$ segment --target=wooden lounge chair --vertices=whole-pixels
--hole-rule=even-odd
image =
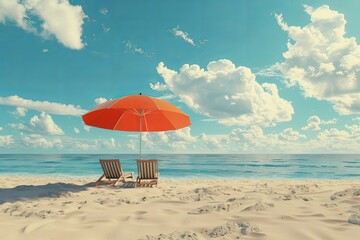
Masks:
[[[150,186],[157,185],[159,176],[160,175],[158,171],[158,161],[156,160],[137,160],[138,176],[136,182],[136,186]]]
[[[115,182],[112,186],[116,186],[120,181],[125,181],[126,178],[132,178],[133,180],[133,172],[126,172],[128,173],[123,172],[120,162],[120,160],[116,159],[112,160],[99,160],[100,163],[104,173],[96,182],[96,186],[97,186],[102,183],[110,183],[114,182],[110,180],[115,179]],[[102,181],[103,178],[105,178],[109,181]]]

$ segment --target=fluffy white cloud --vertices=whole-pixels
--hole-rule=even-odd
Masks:
[[[161,83],[159,82],[154,83],[156,84],[151,83],[149,84],[151,89],[157,91],[164,91],[168,89],[166,84]]]
[[[26,14],[26,9],[24,5],[20,3],[16,0],[0,0],[0,22],[4,24],[8,21],[12,21],[14,22],[20,27],[24,29],[30,30],[29,23]]]
[[[146,149],[158,149],[160,145],[162,149],[166,149],[168,148],[176,150],[185,149],[193,143],[196,142],[196,137],[192,136],[191,134],[191,130],[188,126],[187,128],[185,128],[173,131],[159,132],[146,132],[142,133],[142,140],[145,145]],[[135,141],[133,140],[129,140],[132,141],[131,147]]]
[[[321,120],[318,116],[314,115],[315,116],[310,116],[307,121],[307,125],[301,129],[304,130],[314,130],[314,131],[322,129],[320,127],[320,125],[323,125],[336,124],[337,120],[336,119],[326,120],[328,121]]]
[[[188,33],[181,30],[180,29],[178,25],[177,27],[176,27],[172,29],[171,28],[171,32],[175,37],[179,37],[188,43],[194,46],[196,46],[196,45],[193,40],[193,39],[190,38]]]
[[[319,130],[321,129],[320,126],[321,121],[319,117],[317,116],[310,116],[307,121],[307,125],[301,129],[304,130]]]
[[[282,140],[292,142],[296,142],[300,140],[301,139],[305,139],[306,137],[305,135],[301,134],[300,133],[296,131],[291,128],[288,128],[282,131],[278,136],[279,140]]]
[[[12,128],[17,129],[23,131],[34,133],[48,134],[53,135],[63,135],[64,133],[62,129],[54,122],[51,116],[43,112],[40,115],[40,117],[36,115],[31,118],[29,123],[25,125],[25,124],[21,123],[17,124],[9,124]]]
[[[78,134],[80,133],[80,130],[79,129],[75,127],[74,130],[75,133]]]
[[[107,98],[100,97],[98,98],[97,98],[94,100],[97,105],[99,105],[109,100],[105,99]]]
[[[22,117],[26,116],[26,113],[27,109],[22,107],[17,107],[15,111],[11,113],[17,116],[21,116]]]
[[[31,134],[27,135],[23,135],[22,138],[22,142],[27,146],[37,149],[45,149],[56,148],[61,149],[63,148],[63,144],[61,139],[57,138],[53,138],[45,137],[39,134]]]
[[[71,104],[67,104],[69,105],[59,103],[44,101],[36,101],[28,99],[25,99],[15,95],[15,96],[4,97],[0,97],[0,104],[3,105],[7,105],[19,107],[24,108],[31,109],[52,114],[63,115],[71,115],[76,116],[85,114],[88,111],[82,109],[78,106],[75,106]]]
[[[116,142],[114,138],[109,138],[111,139],[107,139],[95,140],[96,149],[97,148],[102,149],[106,148],[104,149],[115,149],[117,146]]]
[[[83,31],[82,27],[84,20],[87,16],[83,11],[81,6],[74,6],[70,4],[68,0],[26,0],[22,1],[12,0],[0,0],[0,22],[5,23],[8,21],[13,21],[20,27],[25,30],[36,33],[45,38],[53,35],[61,43],[65,46],[72,49],[80,49],[84,47],[81,37]],[[36,27],[36,23],[39,19],[41,22],[41,29],[39,33]]]
[[[278,122],[282,122],[291,120],[294,111],[290,102],[283,99],[278,95],[278,90],[276,84],[267,83],[259,84],[251,70],[245,67],[237,67],[230,61],[224,59],[208,63],[206,70],[202,69],[197,65],[191,65],[187,64],[183,65],[179,72],[167,68],[162,62],[158,64],[157,69],[158,73],[162,76],[169,90],[177,96],[189,107],[196,112],[218,120],[220,124],[231,125],[270,124]]]
[[[287,51],[283,53],[284,61],[276,65],[282,73],[288,86],[298,85],[302,90],[305,97],[311,97],[320,100],[325,100],[331,102],[335,111],[342,115],[360,113],[360,48],[354,37],[345,37],[345,25],[346,23],[344,15],[336,11],[330,9],[326,4],[316,9],[305,5],[305,11],[311,16],[311,22],[307,25],[303,27],[295,26],[290,26],[284,22],[281,14],[276,16],[278,23],[284,31],[288,32],[289,40],[287,47]]]
[[[14,140],[12,135],[8,135],[2,136],[0,134],[0,147],[8,147],[12,145],[13,143],[14,145]]]

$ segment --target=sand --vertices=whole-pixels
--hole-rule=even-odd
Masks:
[[[360,181],[330,180],[201,180],[160,180],[158,187],[133,188],[133,183],[129,182],[116,187],[110,186],[94,187],[95,178],[15,177],[4,177],[0,178],[0,231],[1,239],[25,239],[29,240],[56,239],[127,239],[157,240],[168,239],[215,239],[272,239],[277,240],[316,239],[337,240],[341,239],[358,240],[360,235]]]

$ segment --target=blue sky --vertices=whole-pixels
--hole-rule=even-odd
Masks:
[[[178,131],[143,134],[144,153],[182,152],[195,153],[358,153],[360,144],[360,48],[357,43],[360,2],[354,0],[334,1],[227,1],[225,5],[222,1],[136,1],[0,0],[0,144],[0,153],[136,153],[138,149],[138,134],[112,131],[85,127],[80,116],[102,102],[110,99],[139,93],[162,98],[174,104],[191,116],[192,126]]]

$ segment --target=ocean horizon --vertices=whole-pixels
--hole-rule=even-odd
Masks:
[[[155,159],[159,160],[159,165],[160,177],[166,179],[192,179],[196,178],[213,179],[329,179],[360,180],[360,154],[144,154],[141,159]],[[0,175],[5,176],[36,176],[97,177],[103,173],[98,159],[120,159],[124,171],[129,172],[134,172],[137,176],[136,160],[139,154],[0,154]]]

